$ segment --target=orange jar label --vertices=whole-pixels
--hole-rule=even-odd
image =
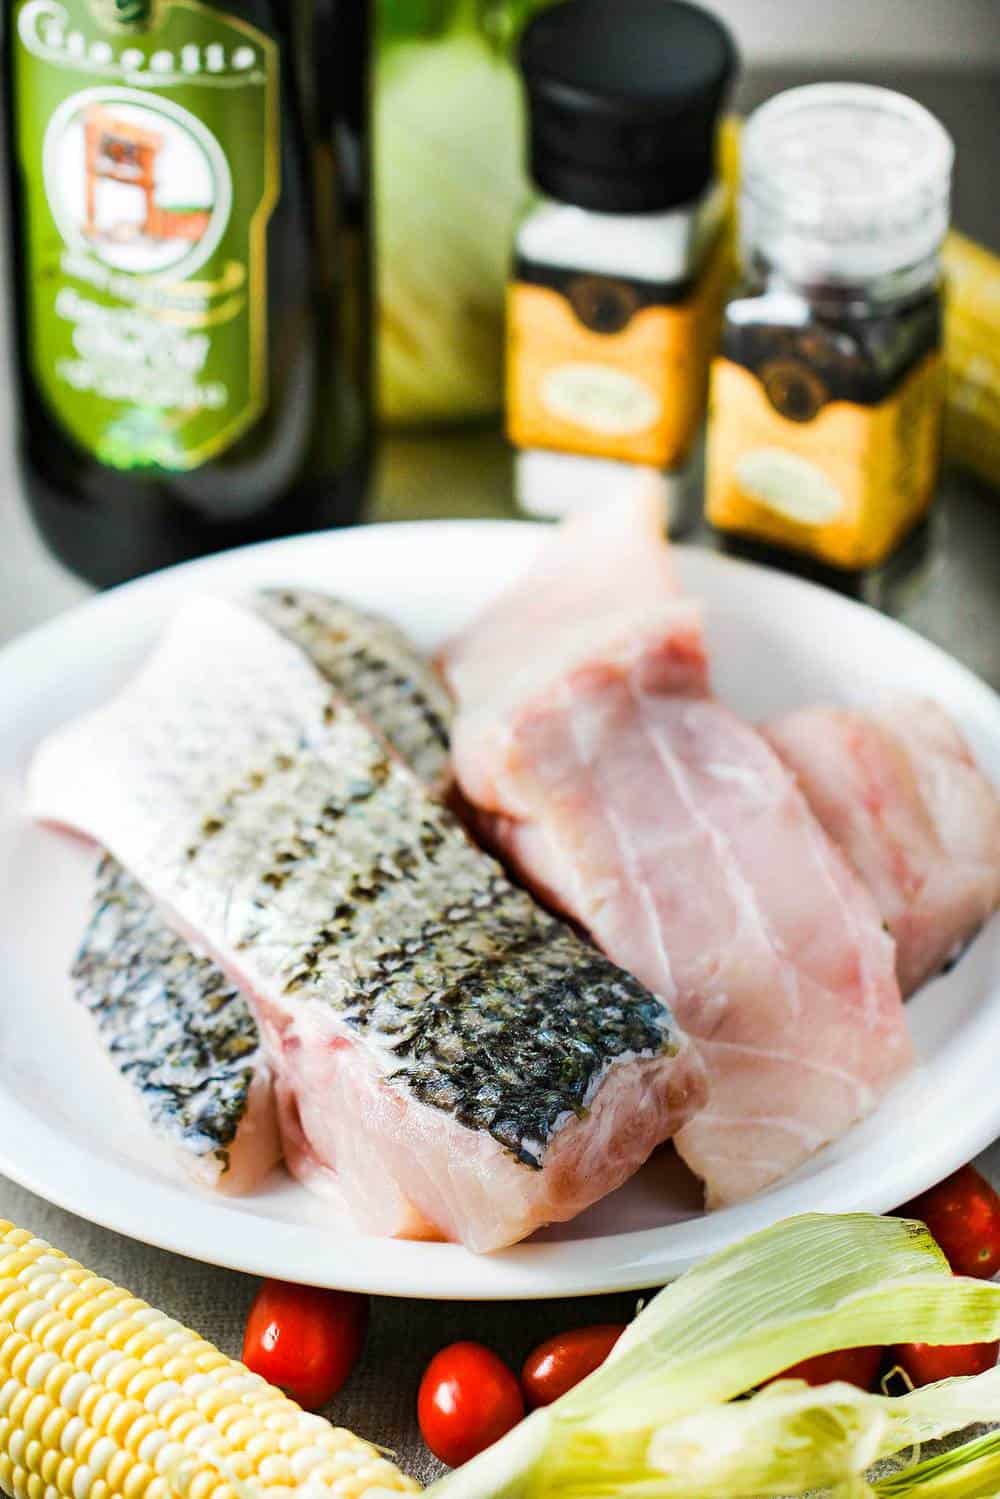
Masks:
[[[517,447],[551,449],[634,462],[671,470],[684,464],[704,417],[708,371],[716,343],[730,264],[724,245],[716,247],[696,281],[675,287],[520,262],[508,293],[507,409],[509,438]]]
[[[932,500],[938,465],[943,385],[940,352],[928,351],[886,398],[871,404],[826,398],[823,382],[805,363],[778,358],[755,372],[723,356],[714,361],[711,385],[706,490],[706,515],[715,526],[814,555],[837,566],[854,569],[878,565],[923,514]]]

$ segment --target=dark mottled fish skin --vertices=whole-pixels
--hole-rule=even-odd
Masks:
[[[388,621],[322,594],[300,589],[258,591],[251,600],[257,613],[305,653],[338,694],[375,726],[422,782],[431,787],[440,787],[448,772],[450,731],[454,712],[449,695],[429,663],[406,636]]]
[[[509,882],[498,864],[472,844],[459,823],[346,705],[329,701],[323,711],[323,730],[294,727],[281,748],[239,780],[203,819],[200,836],[186,848],[189,888],[199,890],[198,909],[208,911],[213,891],[240,889],[224,916],[228,940],[255,968],[255,984],[308,1004],[329,1004],[357,1035],[394,1059],[388,1075],[396,1086],[473,1128],[486,1131],[525,1166],[541,1168],[547,1147],[567,1118],[585,1110],[610,1067],[620,1059],[676,1055],[681,1040],[668,1007]]]
[[[136,1092],[156,1133],[197,1162],[213,1158],[224,1175],[261,1058],[259,1031],[247,1003],[211,960],[199,958],[167,927],[141,886],[107,855],[98,872],[94,912],[72,971],[77,998],[93,1013],[108,1055]],[[442,785],[447,771],[451,703],[431,667],[402,632],[387,621],[316,592],[290,589],[260,591],[251,600],[254,610],[306,654],[336,690],[382,732],[390,744],[428,785]]]
[[[546,1146],[567,1114],[582,1116],[606,1070],[615,1059],[677,1053],[676,1038],[666,1031],[662,1007],[635,980],[597,955],[586,961],[578,937],[555,924],[525,935],[522,912],[503,913],[504,890],[497,888],[493,907],[475,912],[476,932],[451,934],[451,985],[442,994],[399,1015],[396,1053],[404,1063],[392,1080],[406,1085],[420,1101],[451,1112],[464,1126],[487,1131],[525,1166],[542,1167]],[[408,956],[403,971],[428,959],[429,953]],[[375,994],[391,1010],[392,999],[376,982]],[[485,936],[493,950],[486,958],[478,953]],[[374,1014],[369,994],[357,1008]],[[476,1003],[462,1003],[469,991],[476,992]],[[467,965],[462,969],[453,960],[458,954]]]
[[[195,1159],[213,1157],[223,1173],[228,1167],[230,1150],[246,1110],[253,1081],[261,1060],[258,1030],[245,1000],[210,960],[196,957],[166,926],[139,885],[110,856],[103,857],[98,871],[95,910],[71,973],[77,996],[93,1015],[110,1058],[141,1099],[156,1132]]]

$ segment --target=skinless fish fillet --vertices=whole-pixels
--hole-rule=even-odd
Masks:
[[[710,1077],[710,1102],[675,1138],[680,1155],[705,1182],[709,1207],[741,1200],[777,1180],[869,1112],[889,1085],[910,1067],[911,1053],[893,970],[893,951],[873,903],[809,812],[793,780],[761,737],[717,702],[637,693],[625,682],[567,695],[561,713],[553,706],[521,728],[518,748],[533,770],[539,802],[536,823],[547,843],[546,885],[553,886],[560,868],[559,905],[588,929],[603,951],[619,961],[627,950],[634,973],[671,1004],[700,1049]],[[531,875],[531,846],[521,845],[521,824],[512,820],[502,826],[503,848],[521,874]]]
[[[333,1187],[368,1232],[453,1238],[481,1251],[516,1242],[544,1223],[570,1218],[623,1181],[704,1102],[704,1070],[664,1004],[539,908],[468,840],[455,820],[354,712],[336,698],[303,654],[249,612],[207,599],[184,608],[146,668],[113,703],[46,740],[31,771],[30,798],[35,815],[85,831],[110,849],[154,897],[173,925],[215,958],[250,998],[274,1065],[286,1117],[297,1125],[300,1148],[292,1165]]]
[[[928,699],[896,701],[871,710],[812,706],[787,714],[764,727],[768,739],[797,779],[816,816],[868,885],[896,942],[897,970],[903,992],[909,994],[948,964],[1000,905],[1000,797],[976,764],[963,737],[944,712]]]
[[[271,1071],[250,1006],[213,961],[196,955],[169,927],[141,886],[108,856],[98,870],[94,911],[72,973],[77,998],[93,1013],[102,1045],[130,1087],[157,1136],[169,1146],[179,1167],[199,1185],[234,1194],[253,1190],[281,1156]],[[442,786],[446,777],[450,700],[431,667],[404,635],[387,621],[322,594],[299,589],[260,591],[251,601],[255,610],[305,653],[334,688],[382,731],[393,747],[430,786]]]
[[[708,692],[708,667],[698,606],[681,597],[668,550],[663,546],[661,500],[652,495],[573,519],[560,526],[558,545],[545,548],[533,567],[448,646],[441,662],[450,691],[462,710],[452,724],[452,759],[459,786],[473,805],[487,812],[518,812],[519,778],[507,773],[519,707],[542,698],[547,689],[634,673],[644,689],[699,694]]]
[[[704,1181],[710,1207],[741,1200],[780,1178],[871,1110],[887,1087],[909,1068],[912,1055],[893,967],[893,949],[872,899],[813,817],[793,779],[761,736],[710,697],[668,691],[671,682],[646,673],[641,631],[633,653],[619,643],[620,668],[612,670],[597,638],[598,671],[577,655],[561,678],[562,598],[586,610],[586,579],[599,571],[639,605],[652,569],[645,558],[633,590],[634,543],[627,505],[614,521],[592,529],[590,567],[582,566],[588,532],[580,522],[553,542],[540,569],[553,610],[547,629],[535,624],[549,670],[538,669],[525,699],[508,698],[504,725],[483,732],[478,686],[488,672],[494,641],[539,580],[529,575],[443,656],[444,671],[457,697],[460,784],[487,815],[495,843],[529,885],[582,925],[611,959],[624,963],[671,1006],[698,1046],[709,1070],[710,1102],[676,1137],[677,1150]],[[611,524],[621,526],[621,546],[610,546]],[[560,566],[580,574],[562,588]],[[669,637],[674,624],[666,613],[660,624]],[[653,636],[654,660],[664,654]]]

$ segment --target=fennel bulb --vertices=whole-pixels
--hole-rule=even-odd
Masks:
[[[440,423],[495,414],[502,402],[504,295],[515,217],[527,193],[521,87],[508,47],[513,30],[542,0],[508,0],[492,7],[461,0],[437,32],[421,36],[382,34],[377,53],[374,104],[374,179],[377,257],[377,382],[379,416],[392,424]]]

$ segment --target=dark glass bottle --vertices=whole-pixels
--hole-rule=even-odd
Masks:
[[[357,520],[363,500],[370,448],[367,156],[364,128],[368,6],[356,0],[3,0],[3,76],[22,468],[31,511],[52,549],[74,570],[101,586],[222,547]]]

